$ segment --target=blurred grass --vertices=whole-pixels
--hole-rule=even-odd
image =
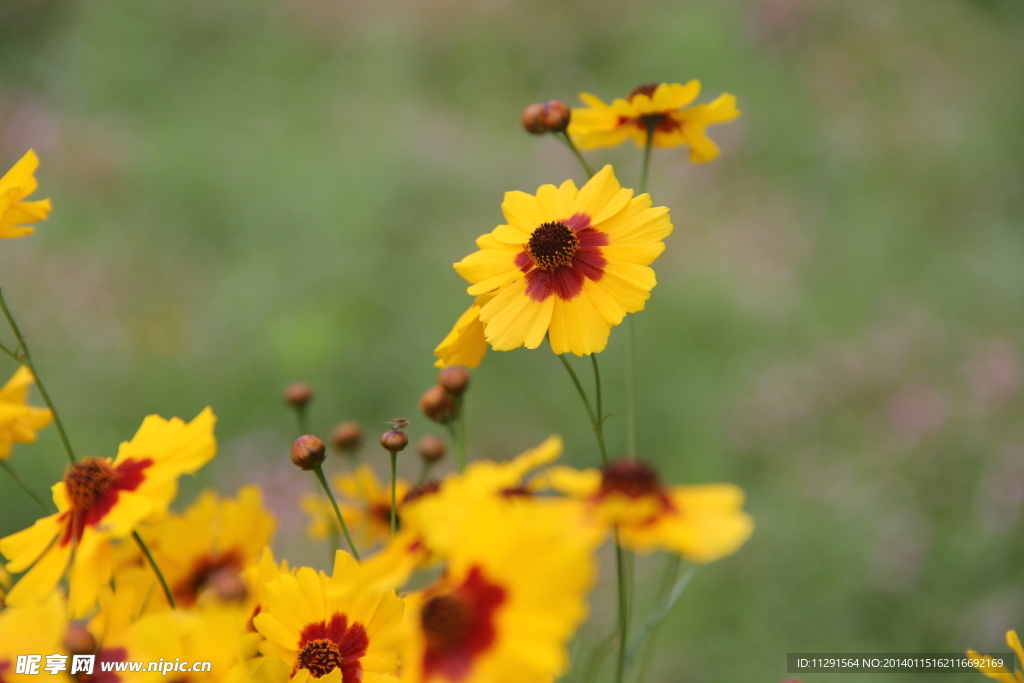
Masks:
[[[285,383],[304,378],[316,387],[313,422],[321,433],[343,417],[361,420],[371,433],[396,414],[413,417],[413,437],[435,430],[416,417],[417,396],[433,381],[432,349],[469,300],[450,264],[473,249],[473,239],[499,223],[501,194],[582,175],[560,145],[522,134],[517,117],[525,103],[589,91],[610,99],[645,81],[700,78],[707,94],[736,93],[744,118],[712,132],[725,151],[711,166],[693,167],[679,150],[654,155],[652,195],[672,209],[676,230],[657,265],[660,283],[639,323],[641,452],[676,482],[734,481],[745,487],[759,530],[740,554],[700,571],[668,621],[650,681],[782,680],[789,651],[948,652],[1001,649],[1004,629],[1024,626],[1024,431],[1020,427],[1024,312],[1024,89],[1024,6],[1016,0],[848,0],[824,4],[801,0],[527,2],[329,3],[322,0],[237,0],[165,3],[6,0],[0,7],[0,164],[9,165],[31,146],[42,156],[41,187],[57,208],[32,238],[0,244],[0,280],[81,454],[111,454],[149,412],[190,417],[210,403],[220,417],[221,457],[183,491],[183,502],[208,483],[229,491],[244,481],[260,480],[283,520],[277,549],[316,562],[321,549],[301,551],[301,523],[291,499],[310,485],[284,459],[294,426],[279,397]],[[473,453],[507,458],[556,431],[566,436],[569,461],[586,465],[597,458],[582,410],[550,352],[490,354],[475,376],[469,411]],[[51,430],[10,462],[41,488],[61,475],[59,444]],[[0,533],[21,529],[34,514],[11,483],[0,479]],[[618,329],[602,359],[611,411],[621,414],[622,338]],[[595,163],[614,162],[625,185],[637,182],[639,153],[627,147],[590,156]],[[599,593],[594,638],[610,627],[613,606]],[[640,558],[638,576],[657,578],[659,559]],[[610,444],[623,443],[618,414],[609,423]]]

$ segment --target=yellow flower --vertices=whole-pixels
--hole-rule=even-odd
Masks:
[[[649,125],[653,128],[652,145],[658,147],[672,147],[689,144],[691,161],[702,164],[719,156],[719,147],[707,137],[706,126],[733,120],[740,115],[733,95],[723,94],[711,103],[686,107],[700,95],[700,81],[692,80],[686,84],[651,83],[638,87],[625,99],[615,99],[611,105],[588,93],[581,93],[580,97],[590,108],[573,109],[568,131],[574,142],[582,149],[617,146],[631,137],[640,148],[646,145]]]
[[[6,384],[0,390],[0,460],[6,460],[11,454],[13,443],[31,443],[36,440],[36,432],[47,426],[52,420],[52,412],[46,408],[36,408],[27,404],[29,387],[34,380],[31,370],[25,366],[21,366]]]
[[[256,655],[260,637],[254,633],[243,633],[238,627],[239,617],[237,609],[219,606],[205,606],[195,611],[174,610],[146,616],[130,626],[124,635],[125,651],[134,653],[131,658],[147,661],[163,660],[168,671],[155,674],[128,676],[124,680],[172,680],[184,683],[203,682],[248,683],[250,679],[250,660]],[[209,662],[208,670],[193,671],[169,668],[179,662],[191,667],[196,662]]]
[[[391,513],[391,497],[390,482],[383,484],[369,465],[361,464],[352,473],[336,476],[333,481],[334,488],[340,495],[339,508],[346,523],[354,535],[358,546],[386,543],[391,537],[390,517]],[[341,532],[331,503],[323,496],[309,493],[300,499],[300,505],[312,518],[307,532],[314,539],[325,539],[333,528]],[[396,497],[399,504],[398,511],[400,516],[402,500],[411,485],[406,481],[399,478],[396,482]]]
[[[168,584],[179,608],[192,607],[201,595],[212,588],[214,593],[245,593],[245,587],[240,575],[245,568],[259,560],[262,552],[273,536],[275,521],[271,513],[263,507],[260,488],[248,485],[239,490],[237,499],[219,499],[214,491],[205,491],[182,515],[170,515],[157,526],[142,533]],[[147,570],[146,577],[154,577],[153,573]]]
[[[1024,683],[1024,671],[1018,667],[1014,672],[1003,666],[997,666],[990,656],[982,655],[973,650],[968,650],[967,654],[969,658],[986,660],[987,665],[978,667],[985,675],[1003,683]],[[1016,662],[1024,668],[1024,649],[1015,630],[1009,630],[1006,634],[1006,642],[1016,655]]]
[[[6,593],[11,588],[12,579],[11,575],[0,565],[0,609],[4,608],[4,600]]]
[[[255,628],[267,639],[260,647],[266,657],[282,657],[291,667],[290,681],[305,683],[314,678],[329,683],[353,683],[360,681],[379,683],[395,682],[398,663],[395,636],[402,619],[404,604],[391,589],[368,589],[363,581],[349,582],[358,577],[358,566],[345,553],[339,553],[332,578],[308,568],[300,568],[295,575],[285,573],[265,586],[267,597],[266,608],[254,618]]]
[[[458,319],[453,328],[433,352],[438,359],[435,363],[435,367],[461,366],[469,368],[477,368],[486,352],[487,348],[483,325],[479,318],[483,300],[491,297],[479,297]]]
[[[552,488],[582,500],[586,517],[593,522],[608,529],[617,526],[623,546],[641,552],[663,549],[676,553],[693,562],[709,562],[733,554],[753,532],[753,520],[742,509],[744,498],[742,490],[730,484],[666,487],[661,483],[655,470],[645,463],[633,460],[620,460],[612,463],[602,471],[592,470],[577,471],[567,467],[553,467],[543,475]]]
[[[427,544],[442,551],[448,567],[437,585],[409,598],[402,676],[403,683],[538,683],[550,681],[566,671],[569,661],[564,647],[587,614],[586,596],[595,577],[594,550],[598,537],[577,524],[562,501],[549,500],[527,505],[503,505],[498,498],[478,498],[470,513],[454,521],[456,529],[443,524],[420,524],[428,530]],[[426,501],[411,514],[429,516]]]
[[[99,588],[109,582],[113,566],[111,540],[127,538],[141,521],[155,521],[163,516],[177,492],[177,480],[181,475],[194,472],[208,462],[217,451],[213,431],[215,417],[208,407],[188,424],[177,418],[168,421],[157,416],[147,417],[131,441],[122,443],[115,459],[87,458],[69,466],[63,480],[51,487],[58,513],[38,520],[32,527],[0,539],[0,552],[8,559],[7,570],[16,573],[30,569],[7,595],[7,604],[18,605],[41,600],[52,591],[71,563],[69,607],[76,618],[85,614],[95,603]]]
[[[470,295],[494,294],[479,312],[487,342],[496,350],[505,351],[523,346],[536,349],[547,335],[554,353],[592,354],[604,350],[611,329],[628,313],[642,310],[657,279],[649,265],[664,251],[663,239],[673,230],[667,207],[652,208],[648,194],[633,197],[633,190],[621,188],[611,166],[604,167],[579,191],[570,179],[560,186],[542,185],[535,196],[522,192],[507,192],[502,207],[507,223],[476,240],[480,249],[455,265],[455,269],[472,285],[467,289]]]
[[[41,674],[48,679],[54,678],[45,669],[47,655],[58,654],[67,655],[63,640],[67,625],[66,610],[63,597],[58,591],[39,602],[17,607],[9,607],[0,611],[0,681],[11,683],[25,683],[38,680]],[[42,655],[35,675],[15,673],[18,655]],[[65,675],[61,674],[59,681],[70,681]]]
[[[45,219],[51,208],[50,200],[28,201],[21,201],[38,187],[33,174],[38,166],[38,159],[33,150],[29,150],[0,180],[0,238],[14,238],[30,234],[35,230],[27,225]]]

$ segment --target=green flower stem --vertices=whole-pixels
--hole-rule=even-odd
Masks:
[[[626,340],[626,367],[625,384],[626,412],[625,416],[626,430],[626,455],[631,458],[635,458],[637,453],[636,436],[636,347],[635,320],[635,314],[630,314],[627,321]]]
[[[392,538],[397,534],[397,510],[396,487],[396,480],[397,452],[389,451],[391,468],[391,518],[390,516]]]
[[[423,484],[426,480],[431,468],[431,464],[425,461],[424,461],[421,468],[420,474],[417,481],[417,486]]]
[[[358,562],[362,560],[352,539],[346,524],[321,468],[323,467],[317,467],[314,472],[331,503],[352,554]]]
[[[0,465],[17,485],[31,498],[39,505],[46,515],[50,515],[51,511],[49,507],[41,498],[26,485],[5,460],[0,460]]]
[[[467,461],[468,440],[463,397],[459,397],[456,401],[457,409],[456,424],[457,422],[457,430],[459,437],[459,447],[457,454],[459,464],[460,472],[466,467]]]
[[[620,534],[617,526],[615,532],[615,548],[617,575],[618,593],[619,650],[617,659],[615,683],[622,683],[625,675],[628,639],[629,611],[628,607],[627,588],[624,567],[624,555],[620,540]]]
[[[556,357],[558,357],[568,372],[580,396],[592,425],[598,442],[603,466],[608,464],[608,457],[603,434],[603,421],[596,415],[577,375],[563,353]],[[597,386],[597,392],[600,400],[600,376],[598,371],[596,357],[593,359]]]
[[[172,594],[162,573],[145,543],[137,531],[133,531],[132,536],[136,543],[148,562],[157,577],[169,605],[172,609],[176,609],[176,605]]]
[[[0,290],[0,307],[18,343],[18,349],[20,349],[20,356],[15,355],[16,359],[28,366],[33,375],[35,383],[43,400],[53,416],[55,426],[57,429],[69,461],[74,464],[76,459],[62,422],[44,386],[32,360],[29,348],[24,339],[3,297],[2,290]]]
[[[466,451],[466,443],[467,439],[463,400],[461,397],[455,399],[455,417],[444,424],[447,428],[455,455],[460,473],[464,470],[467,462]]]
[[[580,151],[572,141],[568,134],[564,131],[555,135],[570,149],[580,162],[588,176],[589,177],[596,175]]]
[[[309,427],[309,423],[307,409],[306,405],[305,405],[295,407],[296,419],[298,428],[300,435],[310,434]]]
[[[13,351],[7,348],[4,344],[0,343],[0,350],[7,355],[17,362],[21,363],[21,358]]]
[[[640,187],[639,190],[640,194],[646,193],[647,189],[653,138],[656,126],[651,123],[647,123],[647,133],[644,152]]]

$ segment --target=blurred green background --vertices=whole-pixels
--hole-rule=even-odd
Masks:
[[[943,652],[1004,650],[1003,631],[1024,626],[1024,220],[1024,4],[1018,0],[717,0],[612,2],[234,0],[177,2],[4,0],[0,4],[0,166],[9,167],[31,146],[41,155],[41,192],[56,208],[32,238],[0,243],[0,279],[79,453],[110,455],[149,412],[190,418],[209,403],[219,415],[220,456],[183,490],[181,505],[207,484],[231,493],[241,482],[258,481],[281,519],[276,548],[296,561],[321,562],[327,553],[306,543],[295,499],[312,485],[286,458],[296,428],[279,395],[286,383],[306,379],[317,391],[311,418],[321,434],[339,419],[358,419],[374,434],[396,415],[411,417],[413,438],[437,430],[416,412],[418,395],[434,381],[432,350],[470,300],[450,264],[473,250],[473,240],[499,223],[502,192],[582,176],[574,160],[555,140],[529,137],[518,126],[524,104],[589,91],[610,100],[643,82],[703,80],[706,100],[726,90],[737,95],[743,118],[712,130],[724,153],[710,166],[690,166],[683,149],[655,153],[651,187],[656,203],[671,206],[676,229],[656,266],[660,285],[639,317],[640,449],[673,482],[734,481],[746,489],[758,531],[737,555],[700,570],[660,634],[660,653],[647,669],[650,681],[781,681],[788,652]],[[595,462],[593,438],[570,382],[548,350],[489,353],[475,376],[468,412],[472,454],[501,459],[561,432],[572,464]],[[10,463],[40,489],[60,477],[65,460],[52,428],[33,447],[19,447]],[[600,357],[607,380],[610,443],[622,449],[623,328]],[[7,480],[0,478],[0,534],[31,523],[35,510]],[[625,185],[637,184],[640,153],[631,146],[589,155],[594,163],[614,162]],[[594,595],[593,640],[611,630],[615,606],[607,584]],[[636,571],[644,586],[660,582],[662,557],[638,559]],[[941,680],[981,680],[980,674],[958,674]],[[807,682],[842,678],[809,673]]]

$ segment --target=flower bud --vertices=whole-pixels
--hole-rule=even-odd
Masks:
[[[96,652],[97,644],[93,635],[82,625],[75,623],[71,623],[68,627],[64,637],[64,645],[67,651],[74,655],[92,654]]]
[[[558,133],[565,131],[569,124],[571,117],[571,108],[564,102],[556,100],[552,100],[544,103],[540,116],[540,121],[547,131]]]
[[[452,420],[455,414],[455,405],[451,395],[440,385],[434,385],[421,396],[419,406],[424,415],[436,422],[444,424]]]
[[[290,384],[285,390],[283,396],[286,403],[296,408],[304,408],[312,398],[312,389],[308,384],[301,382]]]
[[[423,461],[428,464],[433,464],[443,459],[446,453],[446,446],[444,440],[434,435],[428,435],[419,440],[418,447],[419,454]]]
[[[346,421],[335,426],[331,433],[331,443],[337,449],[344,452],[351,453],[357,450],[361,444],[362,438],[362,430],[359,424],[353,421]]]
[[[386,450],[392,453],[396,453],[405,449],[408,444],[408,436],[402,431],[398,429],[390,429],[383,433],[380,439],[381,446]]]
[[[544,105],[540,103],[535,103],[527,106],[524,110],[521,118],[524,129],[531,134],[540,135],[548,131],[542,120],[542,116]]]
[[[325,458],[325,447],[323,442],[317,437],[310,435],[304,435],[294,441],[291,450],[291,459],[293,463],[301,469],[308,471],[315,470],[321,466]]]
[[[438,383],[450,394],[457,397],[462,395],[468,387],[470,380],[470,373],[466,368],[459,366],[450,366],[441,370],[439,374]]]

